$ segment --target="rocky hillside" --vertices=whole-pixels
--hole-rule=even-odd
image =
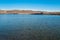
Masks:
[[[56,15],[60,15],[60,12],[48,12],[42,11],[38,11],[26,10],[0,10],[0,14],[37,14],[35,15],[39,14],[37,15],[42,14],[47,14]]]

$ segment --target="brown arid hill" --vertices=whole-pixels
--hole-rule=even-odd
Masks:
[[[28,10],[0,10],[0,14],[7,14],[5,13],[9,14],[13,13],[14,14],[26,14],[37,13],[42,13],[40,11],[36,11]]]
[[[56,15],[60,15],[60,12],[48,12],[42,11],[38,11],[26,10],[0,10],[0,14],[39,14],[37,15],[42,14],[47,14]]]

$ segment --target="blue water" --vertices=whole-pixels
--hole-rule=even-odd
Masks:
[[[60,16],[56,15],[27,15],[13,14],[0,14],[0,40],[60,40]]]

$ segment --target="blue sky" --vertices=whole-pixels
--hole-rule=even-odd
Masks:
[[[26,10],[35,10],[48,11],[60,11],[60,0],[0,0],[0,9],[8,9],[6,10],[10,9],[9,10],[13,9]]]

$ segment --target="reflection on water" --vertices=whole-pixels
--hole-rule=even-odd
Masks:
[[[11,14],[1,14],[0,17],[0,40],[60,40],[60,16],[50,15],[27,15],[13,14],[15,15]]]

